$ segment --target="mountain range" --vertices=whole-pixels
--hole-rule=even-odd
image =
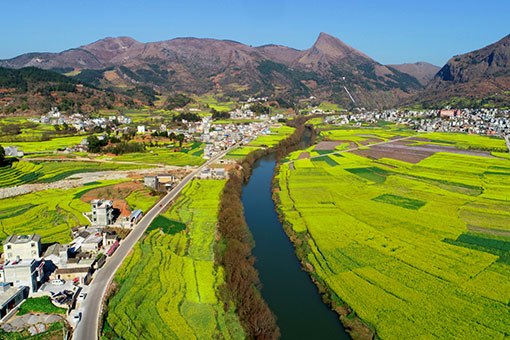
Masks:
[[[481,49],[464,54],[452,57],[439,71],[420,94],[420,101],[436,107],[440,102],[450,102],[454,99],[461,103],[453,103],[462,106],[478,106],[488,104],[495,106],[510,106],[510,34],[502,39]]]
[[[271,96],[284,102],[313,96],[340,104],[344,107],[361,106],[369,108],[394,107],[399,104],[438,103],[452,96],[465,97],[481,95],[492,96],[494,91],[504,91],[509,88],[509,36],[483,49],[453,58],[442,68],[424,62],[398,65],[384,65],[328,34],[322,33],[310,49],[300,50],[278,45],[267,45],[254,47],[230,40],[187,38],[177,38],[165,41],[142,43],[128,37],[106,38],[87,45],[57,53],[30,53],[6,60],[0,60],[0,66],[15,69],[31,66],[66,74],[77,80],[104,89],[120,93],[135,89],[153,97],[156,92],[216,93],[231,98],[245,98],[249,96]],[[351,93],[355,103],[352,102],[347,91]]]

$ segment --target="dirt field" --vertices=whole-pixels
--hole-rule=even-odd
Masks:
[[[88,192],[84,194],[81,198],[82,202],[90,203],[91,200],[104,198],[113,200],[113,206],[120,210],[121,216],[128,216],[131,212],[127,203],[124,199],[126,197],[132,192],[139,189],[143,189],[146,187],[143,183],[136,181],[132,181],[128,182],[125,182],[110,186],[95,189]]]
[[[383,142],[383,140],[378,138],[369,138],[369,139],[362,141],[358,142],[362,145],[365,146],[369,144],[371,144]]]
[[[298,160],[302,159],[306,159],[310,158],[310,153],[308,152],[304,152],[302,153],[298,156]]]
[[[414,146],[407,145],[409,141],[398,141],[393,143],[372,146],[370,149],[353,151],[353,153],[366,157],[369,157],[377,159],[384,158],[390,158],[415,164],[437,152],[445,152],[468,155],[487,157],[493,157],[489,152],[470,150],[461,150],[454,147],[435,145],[429,144]]]
[[[343,143],[340,141],[321,141],[315,146],[314,150],[334,150],[336,149],[334,148]]]

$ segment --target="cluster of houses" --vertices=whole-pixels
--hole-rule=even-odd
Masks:
[[[406,125],[419,131],[434,132],[460,132],[483,135],[496,135],[501,136],[510,135],[510,110],[488,109],[480,109],[445,110],[409,111],[387,110],[382,112],[376,111],[366,111],[355,114],[349,114],[328,116],[324,117],[324,123],[332,125],[337,125],[369,123],[376,123],[380,121],[392,122],[401,125]]]
[[[110,124],[116,123],[117,124],[128,124],[132,123],[131,118],[119,115],[120,116],[114,116],[91,118],[83,115],[79,113],[75,113],[70,115],[62,114],[58,108],[54,107],[45,115],[41,115],[40,118],[30,118],[29,120],[35,123],[51,125],[61,125],[66,124],[73,127],[78,131],[83,131],[91,129],[97,126],[105,129]]]
[[[111,255],[118,248],[120,240],[113,228],[108,228],[116,223],[114,213],[113,200],[91,200],[92,211],[87,215],[91,221],[91,226],[81,226],[72,228],[73,241],[68,244],[55,243],[43,250],[41,242],[41,236],[37,234],[25,235],[11,235],[4,240],[2,258],[0,262],[0,321],[9,316],[23,300],[34,293],[38,292],[46,281],[59,283],[70,282],[74,285],[85,285],[89,283],[95,270],[103,265],[107,256]],[[127,218],[131,226],[142,218],[142,210],[136,210]]]

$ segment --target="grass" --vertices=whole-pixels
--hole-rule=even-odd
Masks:
[[[214,262],[213,247],[215,240],[217,212],[220,197],[225,181],[205,180],[195,180],[187,185],[177,200],[167,212],[153,221],[144,240],[136,245],[134,251],[126,260],[116,275],[115,280],[121,284],[117,294],[110,300],[107,321],[110,333],[120,334],[124,340],[145,339],[244,339],[245,337],[234,310],[225,311],[224,306],[219,297],[219,290],[224,281],[223,267],[217,267]]]
[[[351,153],[345,153],[340,157],[329,155],[338,164],[333,166],[325,162],[314,162],[305,159],[295,161],[293,170],[286,164],[282,164],[276,178],[278,208],[293,231],[305,239],[303,259],[315,279],[329,289],[333,296],[346,303],[362,319],[374,328],[381,339],[457,338],[470,339],[504,339],[510,332],[508,308],[510,301],[510,263],[508,259],[510,237],[500,233],[510,233],[510,160],[448,153],[437,153],[415,164],[384,158],[376,161]],[[379,138],[391,138],[391,129],[368,129],[338,130],[344,136],[374,135]],[[468,230],[476,227],[487,232],[474,234]],[[476,143],[486,141],[491,148],[492,139],[476,139]],[[456,135],[441,138],[452,141],[460,137]]]
[[[17,315],[24,315],[30,313],[36,313],[57,314],[66,314],[66,309],[58,307],[52,304],[50,297],[46,296],[41,297],[29,298],[25,300],[18,310]]]

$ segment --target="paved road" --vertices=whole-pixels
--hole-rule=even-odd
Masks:
[[[334,152],[315,156],[312,156],[304,159],[309,159],[320,158],[322,157],[331,155],[344,153],[353,151],[358,150],[361,148],[365,148],[370,147],[377,145],[387,144],[392,143],[399,141],[410,139],[418,137],[424,134],[420,133],[412,136],[404,137],[392,140],[370,144],[349,149]],[[300,160],[298,159],[287,162],[290,164],[294,163],[294,162]]]
[[[237,144],[230,148],[205,163],[186,177],[172,190],[150,210],[146,214],[138,224],[131,232],[128,237],[121,242],[119,247],[116,251],[107,261],[105,265],[94,274],[94,279],[87,289],[88,294],[86,298],[80,306],[80,311],[82,311],[82,319],[76,327],[73,337],[74,340],[96,340],[99,338],[98,334],[99,320],[101,313],[102,301],[107,288],[115,273],[118,269],[133,247],[143,234],[154,218],[160,214],[165,208],[180,192],[189,181],[204,168],[218,160],[231,150],[237,146]]]

